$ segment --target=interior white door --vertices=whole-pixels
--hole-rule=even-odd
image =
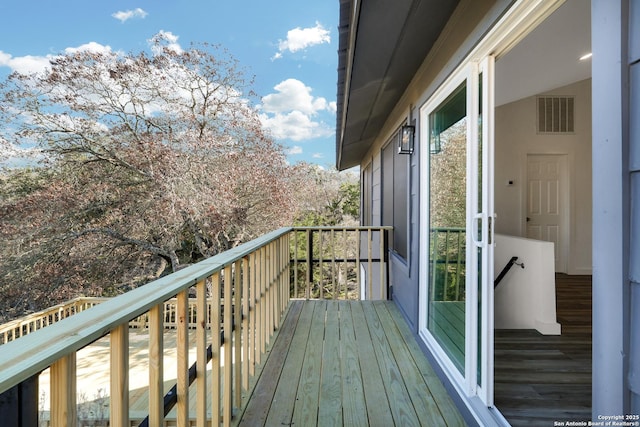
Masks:
[[[555,249],[555,266],[556,272],[567,272],[568,240],[566,236],[568,229],[567,211],[568,203],[567,155],[529,154],[527,158],[527,201],[526,234],[528,238],[553,242]]]

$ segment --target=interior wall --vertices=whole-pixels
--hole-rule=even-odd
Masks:
[[[540,95],[575,96],[575,133],[566,135],[542,135],[537,133],[536,124],[536,96],[531,96],[496,108],[495,145],[495,187],[496,233],[508,235],[526,237],[526,163],[528,154],[567,154],[569,162],[569,245],[568,274],[591,274],[592,216],[591,99],[591,78]]]

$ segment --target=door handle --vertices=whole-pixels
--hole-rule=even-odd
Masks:
[[[531,218],[530,217],[526,217],[526,221],[529,222],[530,222]]]

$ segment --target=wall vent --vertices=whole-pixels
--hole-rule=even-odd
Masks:
[[[574,122],[574,104],[575,106],[574,97],[560,96],[541,96],[537,98],[538,129],[538,133],[575,133]]]

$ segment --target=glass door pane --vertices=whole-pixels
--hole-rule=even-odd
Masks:
[[[462,84],[437,108],[429,116],[429,144],[430,148],[429,175],[429,283],[427,327],[460,372],[464,375],[465,367],[465,357],[466,251],[467,213],[466,208],[467,148],[466,86]]]

